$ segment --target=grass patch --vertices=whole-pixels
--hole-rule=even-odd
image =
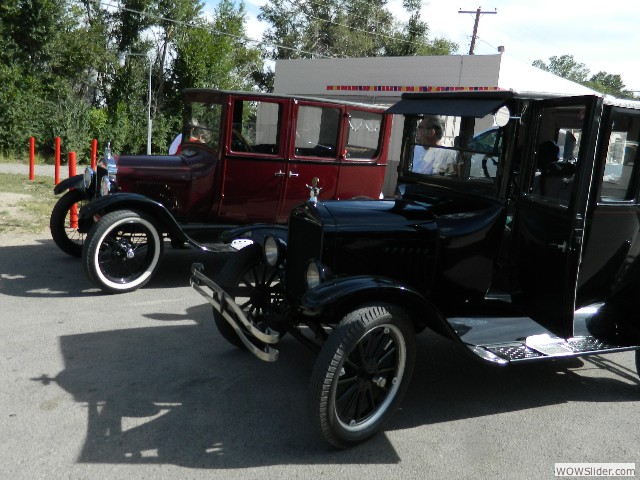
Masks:
[[[24,175],[0,173],[0,234],[14,232],[23,233],[38,233],[48,230],[50,212],[60,196],[53,195],[53,178],[46,176],[36,176],[33,182]]]

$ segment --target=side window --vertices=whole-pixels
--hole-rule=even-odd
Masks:
[[[619,111],[613,113],[608,142],[608,146],[600,189],[600,201],[621,201],[633,199],[633,193],[630,189],[633,169],[638,157],[638,145],[640,138],[640,116],[627,114]]]
[[[301,105],[298,109],[295,144],[295,154],[298,156],[306,156],[335,158],[337,154],[338,134],[339,130],[340,110],[332,107],[325,107]]]
[[[235,152],[247,152],[277,155],[280,151],[279,145],[281,121],[281,104],[273,102],[237,99],[233,105],[233,118],[230,149]]]
[[[371,159],[375,157],[379,148],[381,133],[382,114],[371,112],[352,110],[349,113],[349,128],[347,136],[346,154],[347,158],[367,159]]]
[[[218,150],[219,146],[220,133],[222,113],[222,105],[215,103],[202,103],[194,102],[190,104],[189,120],[186,124],[188,137],[187,138],[189,142],[197,142],[206,144],[212,148]]]
[[[561,205],[569,205],[572,193],[577,163],[580,157],[580,141],[585,115],[585,107],[581,105],[571,105],[554,107],[542,108],[539,115],[537,134],[535,138],[534,164],[535,170],[531,180],[529,191],[534,199]]]

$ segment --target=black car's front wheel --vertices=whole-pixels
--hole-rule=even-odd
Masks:
[[[268,265],[264,260],[261,246],[257,244],[252,244],[241,249],[232,255],[220,271],[215,282],[222,287],[234,300],[239,307],[257,324],[268,321],[274,305],[282,301],[280,278],[276,269]],[[214,321],[222,336],[231,344],[240,348],[245,348],[244,344],[234,329],[217,311],[213,310]]]
[[[83,263],[85,271],[93,283],[108,293],[125,293],[141,287],[148,283],[159,264],[163,249],[163,238],[150,218],[146,215],[135,211],[125,210],[119,210],[104,215],[92,228],[87,237],[83,250]]]
[[[85,238],[85,234],[78,231],[78,213],[81,206],[88,201],[84,192],[80,190],[74,189],[65,193],[57,202],[54,206],[50,218],[50,229],[52,237],[57,246],[64,252],[75,257],[81,257]]]
[[[396,409],[408,386],[413,370],[415,358],[415,332],[405,312],[392,305],[380,304],[359,308],[346,315],[324,344],[314,366],[309,392],[308,404],[312,421],[326,440],[336,447],[347,448],[368,439],[380,430]]]

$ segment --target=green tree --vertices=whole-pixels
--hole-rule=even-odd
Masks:
[[[586,84],[589,87],[600,92],[620,98],[634,98],[634,92],[627,90],[620,75],[609,74],[603,71],[601,71],[596,74],[591,76]]]
[[[117,0],[112,3],[95,0],[3,0],[0,4],[0,152],[6,154],[25,151],[29,136],[36,136],[38,153],[53,152],[53,137],[61,136],[64,151],[75,149],[87,161],[92,138],[97,138],[102,147],[110,140],[118,151],[137,153],[145,152],[150,68],[151,76],[153,131],[153,152],[164,152],[182,122],[182,90],[191,87],[202,87],[253,90],[264,71],[263,59],[257,47],[246,40],[244,4],[226,0],[219,2],[212,19],[204,15],[202,0]],[[125,53],[131,54],[122,65],[118,60]]]
[[[317,0],[303,2],[298,0],[269,0],[261,9],[259,19],[268,22],[270,26],[263,35],[262,47],[266,57],[273,60],[303,58],[350,57],[449,54],[457,51],[458,45],[443,39],[430,39],[428,25],[419,19],[420,0],[403,0],[403,6],[410,16],[406,23],[397,22],[387,7],[387,0],[328,0],[321,2]],[[265,89],[272,90],[273,72],[269,69],[256,77]]]
[[[587,80],[589,73],[589,71],[584,64],[576,61],[572,55],[562,55],[561,57],[553,56],[549,58],[549,63],[547,64],[541,60],[535,60],[532,65],[543,70],[550,72],[558,76],[568,79],[577,83],[584,84]]]
[[[260,51],[255,47],[247,45],[244,26],[246,14],[243,3],[236,7],[231,0],[222,0],[215,9],[213,22],[202,18],[191,28],[182,30],[175,38],[175,58],[171,74],[173,90],[177,94],[186,88],[252,89],[253,85],[252,76],[253,71],[263,69]]]
[[[576,61],[572,55],[563,55],[559,57],[555,56],[549,58],[548,64],[541,60],[535,60],[531,65],[583,85],[601,93],[611,95],[620,98],[634,98],[633,92],[625,89],[625,86],[620,75],[609,74],[603,71],[589,77],[590,71],[584,64]]]

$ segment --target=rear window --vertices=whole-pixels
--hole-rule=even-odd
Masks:
[[[371,112],[355,110],[350,110],[349,115],[346,151],[346,157],[356,159],[371,159],[377,156],[380,144],[381,134],[382,114]]]

